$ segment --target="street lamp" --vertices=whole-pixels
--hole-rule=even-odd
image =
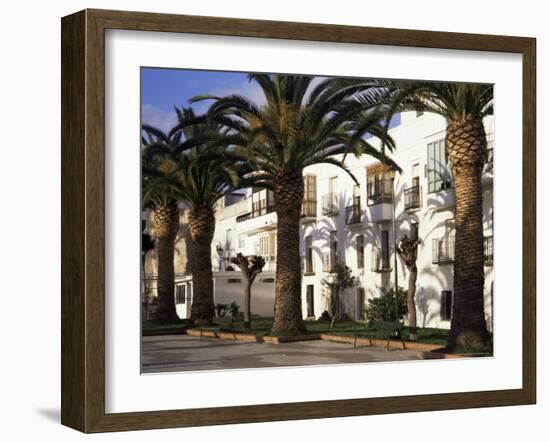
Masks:
[[[394,171],[394,176],[392,179],[389,172],[386,168],[386,166],[384,163],[384,170],[383,174],[385,183],[391,182],[392,210],[392,228],[393,232],[394,266],[394,286],[396,325],[396,333],[399,337],[399,310],[398,287],[398,271],[397,248],[396,204],[395,191],[395,175],[398,171]]]

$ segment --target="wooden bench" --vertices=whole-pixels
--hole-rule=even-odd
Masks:
[[[214,333],[214,334],[216,338],[219,337],[219,333],[221,333],[221,327],[215,326],[204,326],[199,328],[200,332],[199,338],[202,338],[203,336],[203,332],[207,331]]]
[[[372,340],[373,336],[378,337],[381,335],[386,339],[386,349],[390,350],[390,342],[392,338],[396,337],[402,342],[403,349],[407,349],[405,343],[402,337],[403,324],[401,322],[397,323],[395,321],[373,320],[367,321],[366,327],[363,331],[355,334],[354,339],[354,347],[355,349],[358,337],[364,336],[369,340],[370,346],[374,346]]]

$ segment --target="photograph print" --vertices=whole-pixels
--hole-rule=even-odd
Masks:
[[[141,67],[141,373],[154,373],[371,363],[493,356],[493,163],[494,141],[493,85],[404,79],[332,77],[279,73],[230,72]]]

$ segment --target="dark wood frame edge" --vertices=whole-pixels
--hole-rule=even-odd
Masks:
[[[61,420],[63,424],[84,432],[99,432],[332,417],[530,404],[536,401],[536,48],[534,38],[316,24],[100,10],[84,10],[62,19],[62,264],[62,369]],[[519,53],[523,58],[523,384],[521,389],[294,403],[111,414],[105,414],[104,254],[104,129],[104,33],[106,29],[117,29],[273,38],[467,50],[480,50]]]

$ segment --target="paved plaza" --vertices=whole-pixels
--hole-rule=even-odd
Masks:
[[[165,335],[165,336],[142,337],[142,373],[149,373],[250,368],[314,365],[413,360],[423,359],[418,352],[406,350],[388,350],[380,347],[353,347],[353,345],[318,340],[281,344],[271,344],[191,337],[186,335]]]

